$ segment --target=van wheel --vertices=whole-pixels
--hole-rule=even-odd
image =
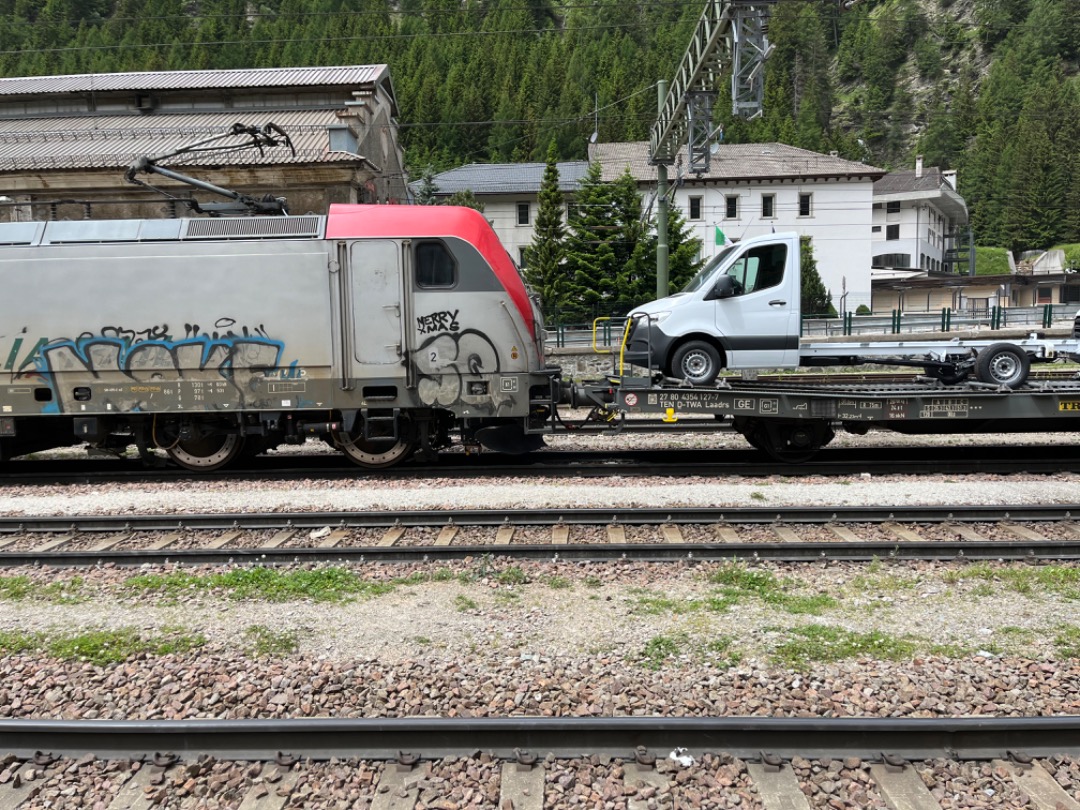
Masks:
[[[1026,351],[1012,344],[998,342],[978,352],[975,363],[976,375],[980,381],[1012,388],[1017,388],[1026,382],[1030,369],[1030,358]]]
[[[715,347],[705,341],[690,341],[680,346],[675,352],[672,359],[672,376],[677,378],[684,379],[694,385],[707,385],[713,383],[718,376],[721,369],[721,361],[719,353]]]

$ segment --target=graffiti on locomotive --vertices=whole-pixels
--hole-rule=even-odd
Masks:
[[[229,317],[215,319],[210,331],[194,323],[187,323],[175,335],[167,322],[135,329],[119,325],[107,325],[80,334],[75,338],[39,338],[25,355],[21,354],[25,339],[20,337],[13,341],[4,368],[16,378],[34,375],[51,385],[57,373],[66,377],[88,375],[93,381],[128,380],[138,383],[185,381],[214,383],[227,389],[229,399],[243,406],[260,390],[260,380],[270,377],[303,378],[304,372],[294,359],[284,370],[281,365],[285,349],[284,341],[274,338],[264,324],[248,327]],[[138,389],[132,388],[125,397],[110,397],[112,406],[119,410],[133,410],[144,406]],[[69,386],[62,386],[57,402],[62,411],[75,410]]]
[[[497,415],[514,404],[513,394],[497,390],[493,382],[494,376],[502,371],[499,353],[494,342],[483,329],[470,326],[462,329],[460,309],[431,311],[416,317],[416,330],[421,339],[413,356],[413,366],[417,381],[418,396],[425,405],[446,407],[456,402],[465,403],[488,415]]]

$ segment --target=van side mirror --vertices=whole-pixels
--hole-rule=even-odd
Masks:
[[[715,300],[733,297],[736,293],[735,281],[733,277],[724,273],[716,279],[712,288],[706,296],[704,300]]]

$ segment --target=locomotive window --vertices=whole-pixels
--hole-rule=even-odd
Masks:
[[[416,263],[415,270],[416,284],[421,287],[452,287],[456,282],[456,265],[452,256],[443,244],[438,242],[423,242],[416,246],[415,257]]]

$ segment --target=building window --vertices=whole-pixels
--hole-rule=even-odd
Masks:
[[[886,213],[893,214],[900,213],[901,207],[901,203],[898,201],[891,201],[886,203]]]
[[[689,203],[689,220],[702,220],[702,197],[690,197],[688,201]]]
[[[416,268],[415,266],[416,284],[421,287],[452,287],[456,281],[456,266],[452,256],[441,242],[420,242],[415,249]]]
[[[1041,286],[1036,288],[1036,304],[1042,305],[1043,304],[1048,304],[1052,303],[1052,298],[1053,288],[1049,286]]]
[[[881,254],[883,255],[874,256],[872,260],[872,266],[877,267],[900,268],[911,268],[910,264],[911,258],[910,254]]]
[[[775,195],[771,194],[762,194],[761,213],[762,218],[775,218]]]
[[[527,248],[519,247],[518,251],[519,255],[518,267],[522,268],[526,267],[526,254]]]
[[[799,217],[810,217],[812,214],[812,193],[799,193]]]
[[[881,226],[877,225],[873,226],[872,227],[872,233],[881,233]]]
[[[900,237],[900,226],[898,225],[888,225],[886,228],[886,240],[898,240]]]
[[[530,203],[526,202],[519,202],[517,205],[517,225],[530,225]]]
[[[1064,304],[1080,302],[1080,286],[1067,285],[1060,288],[1060,302]]]
[[[738,219],[739,215],[738,206],[739,199],[738,195],[727,195],[725,198],[725,218],[730,219]]]

